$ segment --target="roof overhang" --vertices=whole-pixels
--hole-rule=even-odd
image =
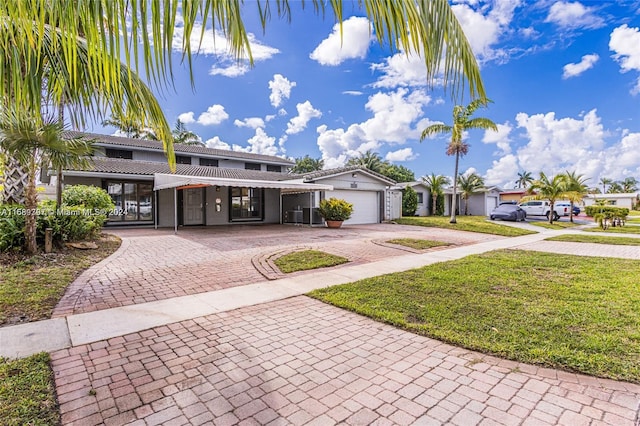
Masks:
[[[257,188],[280,189],[284,192],[309,192],[323,190],[328,191],[333,190],[333,185],[326,185],[309,183],[290,181],[274,181],[224,178],[214,177],[206,177],[156,173],[154,176],[154,190],[174,188],[183,188],[209,186],[238,187]]]

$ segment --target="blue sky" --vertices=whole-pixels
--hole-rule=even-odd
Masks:
[[[171,125],[179,117],[210,146],[274,155],[323,157],[326,168],[341,166],[349,158],[370,149],[392,162],[412,169],[417,177],[432,173],[452,176],[455,158],[445,156],[446,135],[419,142],[420,131],[433,122],[450,122],[453,104],[450,95],[437,85],[430,90],[425,84],[421,59],[378,45],[361,10],[347,8],[342,47],[332,15],[317,17],[310,8],[302,11],[294,1],[292,23],[274,17],[263,34],[257,18],[257,10],[247,1],[245,21],[251,34],[255,67],[235,63],[227,53],[224,36],[206,37],[194,64],[195,87],[193,91],[185,67],[176,67],[175,91],[157,95]],[[471,152],[461,160],[460,172],[476,171],[491,185],[512,188],[519,171],[553,174],[569,170],[586,176],[594,187],[602,176],[619,180],[632,176],[640,179],[640,1],[570,1],[466,0],[451,3],[478,58],[491,105],[477,113],[499,124],[499,132],[471,131],[467,136]],[[94,131],[112,133],[114,129],[95,127]],[[180,46],[181,32],[177,27],[175,45]]]

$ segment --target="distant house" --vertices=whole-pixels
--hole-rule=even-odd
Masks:
[[[457,214],[464,214],[465,210],[465,204],[468,203],[467,211],[469,215],[488,216],[493,209],[499,205],[500,193],[502,192],[500,188],[495,186],[490,187],[485,187],[479,191],[473,194],[466,200],[462,199],[460,192],[457,193]],[[444,215],[447,216],[451,214],[451,208],[453,196],[453,187],[445,189],[445,210]]]
[[[393,214],[387,207],[393,194],[390,188],[396,182],[378,174],[355,166],[298,175],[288,173],[294,162],[282,157],[208,148],[203,146],[175,144],[176,173],[170,172],[161,142],[85,133],[69,132],[69,137],[84,136],[94,139],[97,151],[89,168],[63,170],[63,178],[66,185],[80,184],[97,186],[106,189],[117,207],[109,216],[107,225],[153,225],[161,227],[172,227],[196,225],[225,225],[259,223],[292,223],[323,224],[317,210],[321,199],[333,197],[343,198],[354,204],[354,214],[347,224],[377,223],[389,218]]]
[[[414,216],[427,216],[431,214],[431,211],[429,210],[430,202],[430,192],[428,186],[422,181],[414,181],[412,182],[405,182],[396,184],[393,188],[400,191],[404,189],[408,186],[412,187],[416,192],[417,196],[418,206]],[[400,198],[400,204],[402,201]]]
[[[608,205],[632,209],[640,202],[639,192],[635,192],[633,193],[625,193],[603,194],[589,194],[584,197],[583,201],[585,206],[594,205],[599,200],[606,200]]]
[[[499,202],[511,202],[515,201],[516,203],[520,201],[522,197],[528,195],[528,189],[513,189],[511,190],[504,190],[500,192],[499,197]]]

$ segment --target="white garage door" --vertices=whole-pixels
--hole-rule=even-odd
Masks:
[[[491,211],[495,209],[498,205],[498,197],[492,196],[488,196],[486,200],[487,200],[486,209],[486,215],[489,215]]]
[[[353,204],[353,212],[351,218],[343,223],[346,224],[363,224],[378,223],[380,209],[378,201],[378,193],[374,191],[337,190],[326,193],[326,198],[331,198],[331,197],[343,199],[352,204]]]

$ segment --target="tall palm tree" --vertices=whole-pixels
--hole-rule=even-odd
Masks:
[[[621,183],[623,190],[624,193],[631,193],[637,191],[637,186],[638,182],[636,178],[632,177],[626,177]]]
[[[354,157],[349,159],[346,164],[349,166],[357,166],[364,167],[374,172],[381,173],[384,167],[389,164],[376,152],[370,151],[372,150],[368,150],[364,153],[361,153],[358,157]]]
[[[320,158],[315,159],[310,157],[308,154],[303,157],[295,158],[295,164],[289,173],[298,174],[308,173],[312,172],[322,170],[324,166],[324,161]]]
[[[534,180],[533,176],[532,176],[531,172],[525,171],[518,173],[518,178],[515,183],[516,184],[516,188],[519,188],[526,189],[528,185],[530,185]]]
[[[565,188],[567,192],[567,198],[569,199],[571,207],[570,210],[570,222],[573,222],[573,208],[576,202],[581,202],[586,194],[588,194],[589,190],[588,186],[586,184],[587,179],[582,175],[576,174],[576,171],[571,172],[567,171],[564,173],[565,183]]]
[[[20,111],[10,110],[3,110],[0,115],[0,147],[6,152],[26,170],[28,175],[28,183],[26,187],[25,202],[26,215],[25,220],[25,248],[28,253],[33,254],[37,252],[36,235],[36,211],[37,207],[36,176],[39,169],[51,165],[56,168],[74,165],[83,166],[87,164],[89,155],[93,152],[92,142],[81,139],[64,139],[62,135],[65,127],[56,119],[49,119],[42,121]]]
[[[471,195],[475,193],[480,191],[484,186],[484,180],[481,176],[476,173],[471,173],[467,175],[458,175],[458,184],[460,188],[461,192],[461,198],[465,201],[465,205],[464,214],[468,216],[468,200]]]
[[[443,175],[436,175],[433,172],[430,176],[426,176],[422,178],[423,181],[427,186],[430,192],[432,199],[432,215],[436,216],[436,206],[438,197],[444,193],[444,187],[450,184],[450,179]]]
[[[601,179],[600,177],[599,184],[603,185],[602,186],[602,192],[603,194],[607,192],[606,187],[608,185],[612,184],[613,182],[613,180],[609,178],[603,177]]]
[[[498,130],[496,124],[488,118],[481,117],[471,118],[471,117],[479,107],[486,107],[490,100],[486,98],[473,100],[468,106],[457,105],[453,107],[453,120],[451,125],[439,123],[431,125],[422,131],[420,142],[429,136],[442,133],[451,133],[451,138],[446,153],[451,156],[455,156],[455,163],[454,176],[458,176],[459,162],[459,158],[468,153],[469,145],[463,141],[463,135],[465,131],[472,129],[490,129],[494,131]],[[456,223],[457,183],[457,179],[454,178],[453,185],[453,192],[450,223]]]
[[[537,191],[537,195],[527,196],[522,198],[526,200],[535,199],[540,199],[549,200],[550,205],[549,224],[553,224],[555,201],[570,197],[566,188],[566,176],[559,174],[552,177],[548,177],[542,172],[540,172],[540,177],[532,183],[531,188]]]
[[[622,193],[624,192],[623,187],[621,183],[616,181],[612,181],[610,184],[608,190],[607,188],[607,193]]]
[[[179,119],[177,119],[174,128],[172,132],[175,143],[187,145],[199,145],[204,146],[202,139],[195,133],[187,129],[186,124]]]
[[[158,138],[150,127],[145,124],[141,124],[137,120],[130,116],[125,112],[113,112],[109,118],[102,121],[102,126],[111,126],[115,127],[129,138],[138,139],[157,140]]]

